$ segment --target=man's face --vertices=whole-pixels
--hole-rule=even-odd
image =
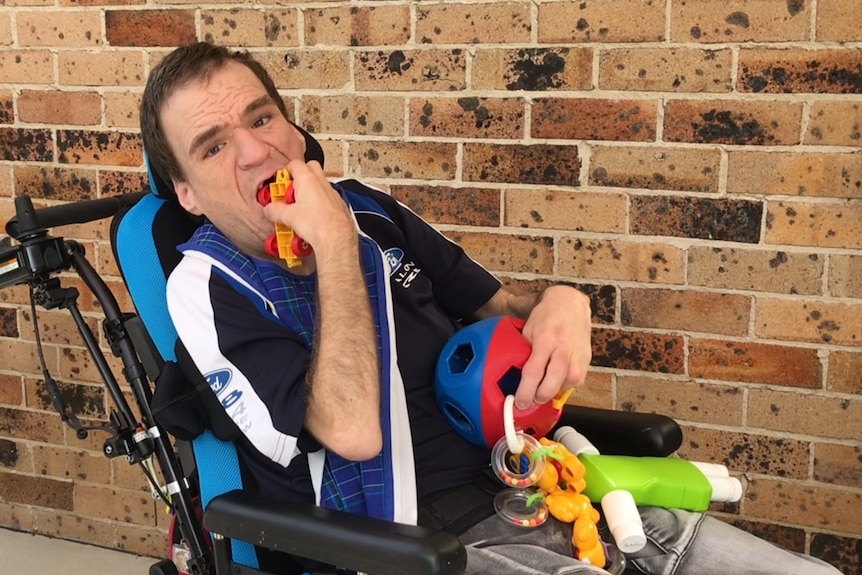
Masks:
[[[291,160],[304,158],[305,140],[301,133],[286,120],[253,72],[238,62],[230,62],[207,79],[193,81],[175,90],[162,108],[160,117],[167,140],[185,176],[185,181],[173,181],[179,202],[189,212],[207,217],[245,253],[259,257],[266,257],[263,247],[266,238],[273,233],[273,224],[263,216],[262,208],[257,201],[257,190]]]

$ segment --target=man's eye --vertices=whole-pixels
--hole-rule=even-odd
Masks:
[[[219,153],[222,148],[222,144],[218,144],[211,147],[207,150],[204,157],[207,158],[211,157]]]
[[[253,128],[257,128],[261,127],[269,122],[271,118],[270,116],[263,116],[255,121],[252,125]]]

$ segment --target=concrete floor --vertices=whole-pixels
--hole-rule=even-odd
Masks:
[[[130,554],[79,543],[20,532],[0,529],[0,572],[4,575],[49,575],[53,574],[74,575],[147,575],[150,565],[156,561],[148,557],[140,557]]]

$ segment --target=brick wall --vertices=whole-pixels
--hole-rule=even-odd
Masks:
[[[197,38],[250,48],[270,68],[297,121],[322,138],[331,176],[353,175],[387,189],[458,241],[516,290],[569,281],[590,293],[594,306],[594,372],[576,401],[622,409],[655,410],[677,417],[686,433],[682,456],[725,463],[748,480],[744,502],[714,512],[767,538],[830,560],[856,574],[862,553],[862,168],[862,3],[857,0],[616,0],[300,2],[194,3],[183,0],[4,0],[0,19],[0,219],[12,215],[12,196],[29,192],[41,205],[135,191],[145,184],[135,109],[148,71],[170,47]],[[100,456],[101,435],[81,442],[64,428],[42,389],[26,292],[16,288],[0,291],[0,525],[159,555],[163,548],[164,510],[151,500],[137,471]],[[73,406],[93,421],[104,418],[108,402],[67,314],[42,311],[41,323],[47,363]],[[84,243],[98,268],[121,294],[103,223],[57,230]],[[94,328],[99,314],[86,293],[80,305]]]

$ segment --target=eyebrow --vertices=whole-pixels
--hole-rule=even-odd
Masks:
[[[194,156],[202,146],[226,128],[226,124],[217,124],[208,128],[194,137],[189,148],[189,157]],[[273,102],[268,94],[265,94],[254,100],[248,104],[242,114],[244,116],[250,115],[259,109],[268,105]]]

